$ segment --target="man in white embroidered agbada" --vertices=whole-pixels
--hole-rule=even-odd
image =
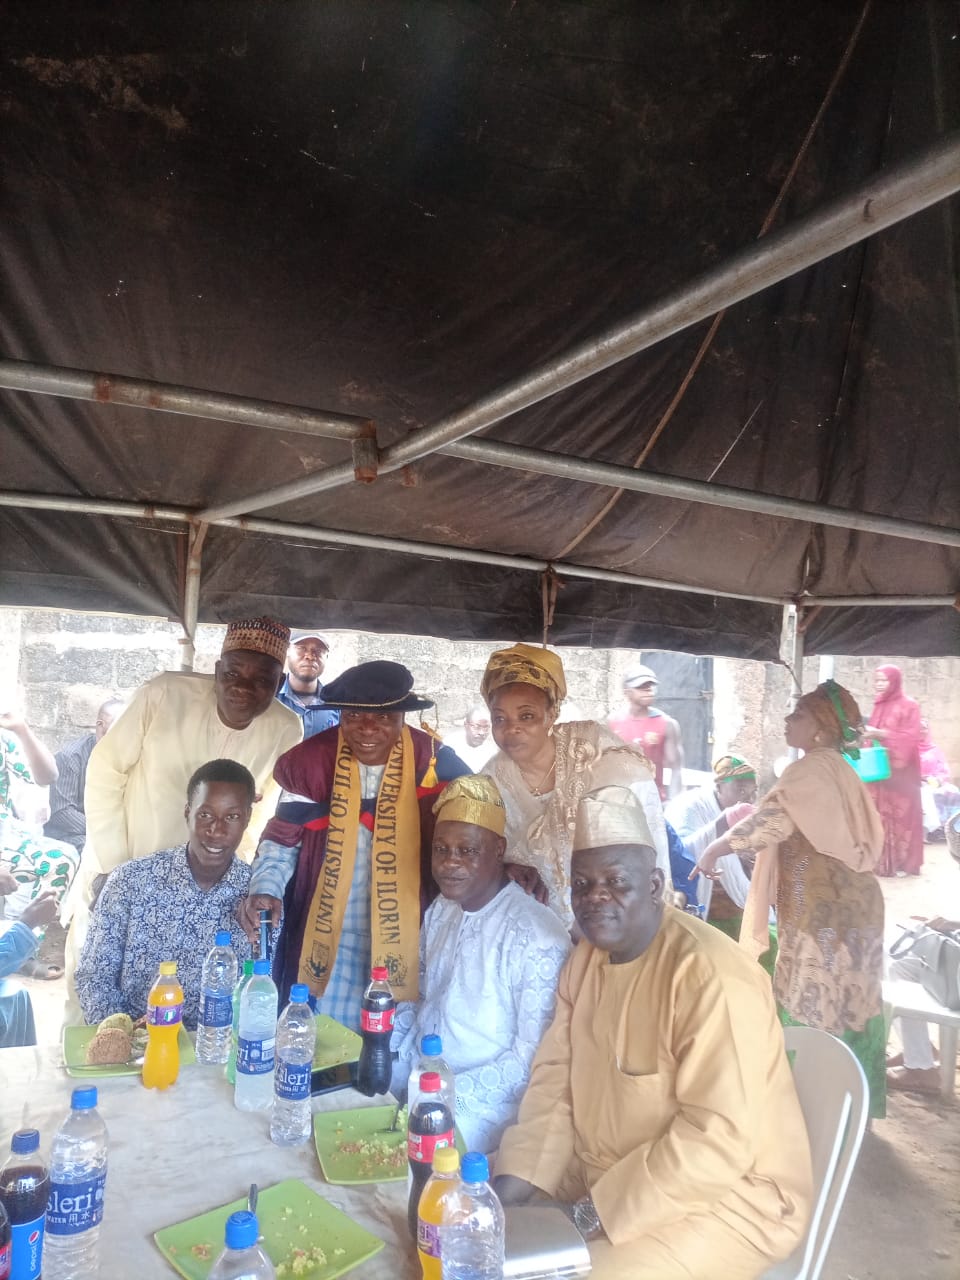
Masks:
[[[432,872],[442,894],[428,909],[422,926],[420,944],[420,999],[398,1008],[393,1044],[400,1054],[393,1087],[404,1089],[424,1035],[439,1034],[444,1056],[456,1076],[456,1121],[468,1148],[489,1153],[497,1147],[504,1128],[514,1120],[540,1039],[553,1017],[559,973],[570,949],[570,938],[557,916],[510,880],[504,868],[505,810],[495,782],[486,776],[470,775],[451,781],[434,806],[436,822],[432,845]]]

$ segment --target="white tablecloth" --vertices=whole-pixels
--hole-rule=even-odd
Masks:
[[[99,1110],[109,1130],[108,1176],[101,1239],[101,1280],[168,1280],[175,1275],[153,1242],[154,1231],[245,1196],[252,1181],[264,1188],[287,1178],[299,1178],[387,1244],[378,1255],[349,1273],[365,1280],[413,1280],[421,1274],[406,1227],[406,1182],[349,1187],[332,1186],[324,1182],[313,1142],[299,1148],[279,1148],[269,1141],[269,1114],[239,1112],[233,1105],[233,1092],[219,1067],[184,1066],[177,1084],[163,1093],[144,1089],[138,1076],[82,1080],[66,1076],[59,1048],[0,1049],[0,1162],[7,1157],[11,1132],[26,1125],[40,1129],[42,1154],[47,1158],[54,1131],[69,1108],[71,1090],[78,1085],[96,1084],[99,1090]],[[383,1105],[384,1098],[370,1100],[346,1090],[313,1098],[314,1110],[337,1110],[364,1105]]]

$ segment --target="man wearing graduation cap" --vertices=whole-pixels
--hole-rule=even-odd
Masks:
[[[564,1204],[591,1246],[593,1276],[600,1280],[753,1280],[790,1253],[804,1235],[813,1195],[808,1141],[767,976],[730,938],[662,902],[663,884],[641,804],[626,788],[610,786],[588,793],[579,806],[572,859],[572,906],[583,937],[561,974],[555,1018],[537,1053],[517,1124],[505,1132],[497,1160],[496,1189],[505,1204],[525,1203],[541,1193]]]
[[[279,758],[274,775],[282,790],[276,813],[263,832],[241,920],[251,940],[257,935],[257,911],[268,908],[274,926],[284,919],[273,970],[284,995],[294,981],[307,983],[320,1011],[353,1028],[359,1028],[360,1002],[373,964],[386,964],[397,999],[417,998],[419,930],[422,912],[435,893],[430,866],[434,800],[449,780],[469,772],[468,766],[431,734],[403,723],[405,712],[429,708],[434,702],[413,692],[413,677],[406,667],[391,661],[371,661],[352,667],[324,688],[325,705],[340,711],[340,724],[311,737]]]

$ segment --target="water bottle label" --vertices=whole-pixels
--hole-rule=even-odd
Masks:
[[[233,1000],[231,994],[224,994],[208,990],[204,990],[202,994],[203,999],[202,1012],[198,1022],[203,1026],[212,1029],[224,1028],[232,1025],[233,1015]]]
[[[13,1264],[10,1273],[10,1280],[38,1280],[41,1274],[41,1259],[45,1219],[43,1214],[30,1222],[12,1225],[12,1246]],[[0,1262],[0,1276],[3,1275],[2,1262]]]
[[[77,1234],[99,1225],[103,1216],[103,1203],[106,1169],[102,1169],[94,1178],[82,1182],[60,1183],[52,1181],[46,1216],[46,1229],[49,1235],[65,1236]]]
[[[252,1040],[238,1037],[237,1047],[236,1068],[239,1073],[247,1075],[255,1075],[266,1074],[274,1071],[274,1062],[275,1038]]]
[[[148,1006],[146,1018],[147,1024],[153,1026],[168,1026],[179,1024],[182,1020],[183,1004],[179,1003],[175,1005]]]
[[[382,1033],[392,1031],[394,1026],[395,1008],[390,1008],[385,1010],[375,1011],[361,1010],[361,1031],[366,1032]]]
[[[308,1063],[302,1065],[288,1062],[278,1059],[275,1072],[275,1093],[278,1098],[288,1101],[301,1101],[309,1098],[310,1093],[312,1064]]]
[[[450,1146],[454,1145],[454,1131],[452,1129],[444,1133],[437,1135],[425,1135],[408,1132],[408,1159],[416,1163],[428,1163],[432,1164],[435,1152],[438,1147]]]
[[[439,1258],[441,1253],[440,1244],[440,1229],[438,1224],[424,1221],[422,1218],[418,1218],[417,1243],[418,1251],[430,1257]]]

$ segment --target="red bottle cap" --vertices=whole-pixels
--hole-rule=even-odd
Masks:
[[[442,1085],[441,1078],[438,1072],[425,1072],[421,1075],[420,1082],[420,1090],[425,1093],[440,1092]]]
[[[388,968],[385,966],[374,966],[371,971],[371,978],[375,981],[388,981]]]

